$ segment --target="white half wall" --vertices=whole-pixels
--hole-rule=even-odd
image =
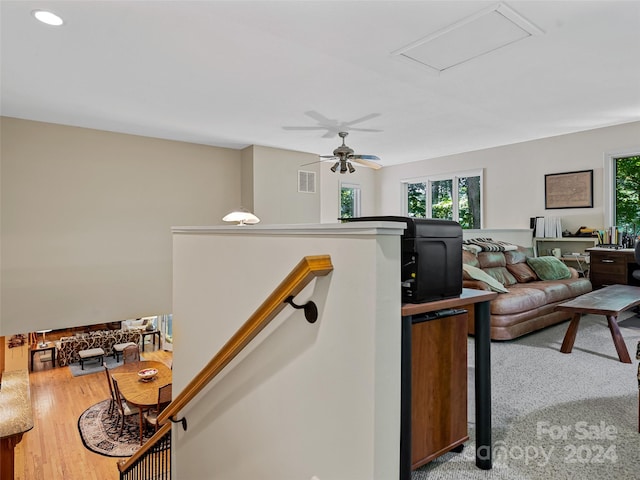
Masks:
[[[320,479],[387,480],[399,477],[400,392],[400,233],[397,223],[368,223],[279,227],[269,226],[175,229],[174,242],[174,395],[178,394],[268,296],[305,255],[330,254],[334,270],[329,276],[316,278],[294,301],[302,305],[309,297],[316,302],[320,316],[315,324],[306,323],[302,311],[287,307],[220,376],[181,413],[188,419],[188,432],[174,426],[175,477],[193,480],[279,480]]]

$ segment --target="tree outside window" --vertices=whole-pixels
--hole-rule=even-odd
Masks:
[[[640,155],[626,157],[614,159],[615,183],[615,224],[621,232],[626,232],[634,235],[638,235],[640,228]]]
[[[340,218],[353,218],[360,217],[361,213],[360,208],[360,193],[361,191],[359,185],[349,184],[341,184],[340,201]]]
[[[406,182],[407,200],[407,215],[416,218],[429,218],[455,220],[465,229],[481,229],[482,198],[481,193],[481,173],[479,174],[455,174],[442,178],[429,178],[416,182]]]

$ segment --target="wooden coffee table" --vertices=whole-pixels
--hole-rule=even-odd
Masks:
[[[565,353],[571,353],[578,329],[579,322],[582,314],[597,314],[606,316],[615,347],[621,362],[626,363],[632,363],[629,354],[617,324],[617,318],[620,313],[640,304],[640,287],[624,285],[611,285],[580,296],[570,301],[558,305],[555,309],[573,312],[573,317],[565,335],[560,352]]]

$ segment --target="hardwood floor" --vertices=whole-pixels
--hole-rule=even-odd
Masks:
[[[116,465],[118,458],[102,456],[85,448],[80,437],[77,425],[79,416],[90,406],[110,396],[104,372],[76,377],[72,377],[68,367],[52,368],[50,363],[41,363],[35,360],[34,371],[30,373],[31,395],[34,418],[34,428],[25,434],[22,441],[16,448],[16,470],[14,480],[119,480],[119,472]],[[145,359],[161,361],[170,366],[172,359],[172,353],[159,350],[150,351],[152,347],[148,343],[143,354]]]

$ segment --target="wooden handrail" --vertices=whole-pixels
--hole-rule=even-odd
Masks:
[[[121,473],[124,472],[133,466],[140,458],[144,457],[151,448],[171,430],[171,424],[166,424],[161,427],[158,430],[149,440],[142,445],[140,449],[135,452],[132,456],[126,459],[120,460],[117,462],[118,468]]]
[[[290,273],[237,331],[201,371],[190,382],[158,417],[159,424],[163,424],[178,413],[217,375],[242,351],[244,347],[268,325],[286,305],[285,300],[300,293],[315,277],[327,275],[334,269],[329,255],[305,256]]]

